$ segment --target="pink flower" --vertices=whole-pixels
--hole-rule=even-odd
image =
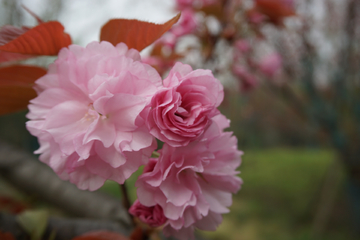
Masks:
[[[216,108],[219,106],[223,99],[223,87],[219,81],[212,74],[210,70],[206,70],[200,69],[193,71],[189,65],[183,64],[178,62],[174,66],[169,75],[163,82],[164,88],[156,93],[152,99],[151,104],[152,108],[150,112],[147,124],[150,130],[151,134],[160,140],[172,146],[184,146],[193,141],[201,135],[211,123],[211,118],[219,112]]]
[[[36,88],[39,96],[30,101],[27,128],[33,135],[38,137],[40,147],[35,153],[41,154],[40,160],[48,164],[63,180],[69,180],[81,189],[97,190],[108,178],[121,184],[141,165],[146,164],[156,146],[156,142],[144,124],[149,110],[148,104],[152,96],[161,86],[161,79],[155,69],[141,62],[139,52],[133,48],[129,50],[125,44],[121,43],[115,47],[107,42],[93,42],[84,47],[73,45],[62,49],[57,60],[51,65],[47,74],[36,81]]]
[[[160,156],[157,162],[151,162],[150,165],[138,179],[136,183],[138,198],[141,204],[150,207],[158,205],[163,209],[165,216],[168,220],[164,228],[164,232],[167,236],[172,235],[180,239],[191,239],[195,228],[203,230],[215,230],[222,220],[221,214],[229,212],[228,208],[232,202],[232,194],[238,191],[242,182],[240,178],[236,176],[239,173],[235,170],[240,164],[240,158],[241,152],[237,150],[237,139],[229,132],[223,132],[223,129],[229,126],[229,121],[222,115],[220,114],[214,117],[211,125],[202,136],[202,137],[186,146],[174,148],[166,143],[160,151]]]
[[[260,24],[264,22],[266,20],[266,16],[259,12],[254,10],[255,9],[251,9],[247,11],[247,17],[250,23],[256,24]]]
[[[154,228],[158,227],[164,224],[167,220],[168,219],[164,216],[162,208],[158,205],[157,205],[150,207],[143,206],[137,199],[131,207],[130,207],[129,211],[133,216],[137,217],[143,222]]]
[[[177,42],[178,37],[173,33],[171,31],[167,32],[159,39],[155,42],[161,44],[168,47],[172,50],[174,50],[175,47]]]
[[[176,0],[177,9],[180,10],[188,9],[193,7],[193,6],[197,8],[206,7],[204,6],[212,5],[220,1],[218,0]]]
[[[266,56],[261,59],[259,65],[259,69],[267,76],[271,78],[273,77],[281,70],[282,66],[282,58],[280,54],[276,53],[273,53]]]
[[[191,8],[193,4],[193,0],[176,0],[176,4],[178,9],[181,10],[188,9],[186,8]]]
[[[288,6],[290,8],[295,8],[295,0],[282,0],[283,4]]]
[[[218,0],[199,0],[200,3],[202,7],[212,5],[217,3],[218,2],[220,1]]]
[[[232,70],[235,76],[237,76],[240,82],[240,85],[241,91],[245,92],[249,91],[253,89],[258,85],[258,81],[257,78],[246,69],[243,67],[239,65],[235,65]]]
[[[237,40],[234,44],[235,49],[242,53],[246,53],[250,51],[251,47],[251,46],[248,41],[244,39],[239,39],[241,40]]]
[[[188,9],[184,9],[181,14],[181,16],[178,23],[171,28],[170,32],[174,34],[177,38],[178,37],[194,32],[197,26],[197,23],[195,18],[195,14],[192,10]]]

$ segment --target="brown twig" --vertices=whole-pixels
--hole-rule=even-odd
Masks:
[[[136,227],[136,223],[134,218],[129,212],[129,208],[130,210],[131,204],[129,198],[128,192],[125,183],[124,184],[120,184],[120,188],[122,195],[122,203],[124,208],[126,209],[129,216],[132,222],[133,227]]]
[[[101,219],[106,219],[120,222],[125,226],[129,226],[130,221],[123,207],[119,204],[118,200],[100,192],[92,192],[79,190],[76,186],[66,181],[62,181],[49,167],[42,163],[32,154],[12,146],[4,142],[0,141],[0,176],[19,189],[36,197],[54,205],[68,213],[74,216]]]

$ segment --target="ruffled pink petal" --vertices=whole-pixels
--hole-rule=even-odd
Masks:
[[[141,62],[139,52],[134,49],[129,50],[125,44],[121,43],[114,47],[110,42],[92,42],[84,48],[75,44],[61,50],[56,61],[50,65],[48,73],[37,81],[36,89],[39,96],[33,100],[29,106],[29,110],[27,127],[32,134],[39,138],[40,148],[36,151],[40,154],[40,160],[49,165],[63,179],[68,179],[82,189],[94,190],[100,187],[107,178],[122,183],[142,165],[147,163],[152,153],[156,148],[156,141],[147,128],[145,124],[150,108],[147,104],[151,101],[151,97],[162,87],[162,81],[155,69]]]

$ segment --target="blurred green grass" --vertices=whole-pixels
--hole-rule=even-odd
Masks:
[[[344,221],[342,225],[337,222],[346,217],[346,214],[339,216],[331,214],[332,218],[339,218],[334,222],[330,219],[321,239],[311,237],[313,221],[319,202],[320,193],[322,189],[325,175],[331,164],[333,164],[336,156],[334,152],[327,150],[277,148],[275,149],[245,151],[240,175],[244,181],[242,189],[234,196],[232,205],[229,214],[224,215],[224,220],[216,232],[204,232],[205,235],[214,240],[226,239],[233,240],[313,240],[333,240],[352,239]],[[341,189],[338,189],[336,203],[343,202]],[[342,173],[340,182],[344,178]]]
[[[222,240],[226,239],[233,240],[287,240],[291,239],[300,240],[314,240],[320,238],[312,238],[311,234],[314,215],[319,203],[319,199],[326,172],[335,159],[335,153],[329,150],[276,148],[274,149],[245,151],[240,169],[240,175],[244,182],[241,190],[234,196],[232,205],[229,214],[224,215],[224,220],[216,232],[202,232],[207,238],[215,240]],[[340,215],[330,214],[334,220],[329,220],[328,225],[321,239],[330,240],[352,239],[347,224],[343,219],[347,217],[345,205],[340,210]],[[132,201],[136,200],[136,190],[134,186],[136,179],[143,169],[140,169],[126,182]],[[120,197],[119,187],[116,183],[109,181],[100,189],[114,196]],[[336,204],[344,205],[343,192],[338,188]]]

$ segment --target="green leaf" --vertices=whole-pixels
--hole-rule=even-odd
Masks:
[[[160,154],[156,151],[154,151],[151,156],[151,158],[159,158],[160,156]]]
[[[47,226],[48,216],[48,212],[45,210],[29,210],[22,213],[17,216],[17,221],[24,230],[30,235],[31,239],[32,240],[40,240],[42,237],[45,231]]]

